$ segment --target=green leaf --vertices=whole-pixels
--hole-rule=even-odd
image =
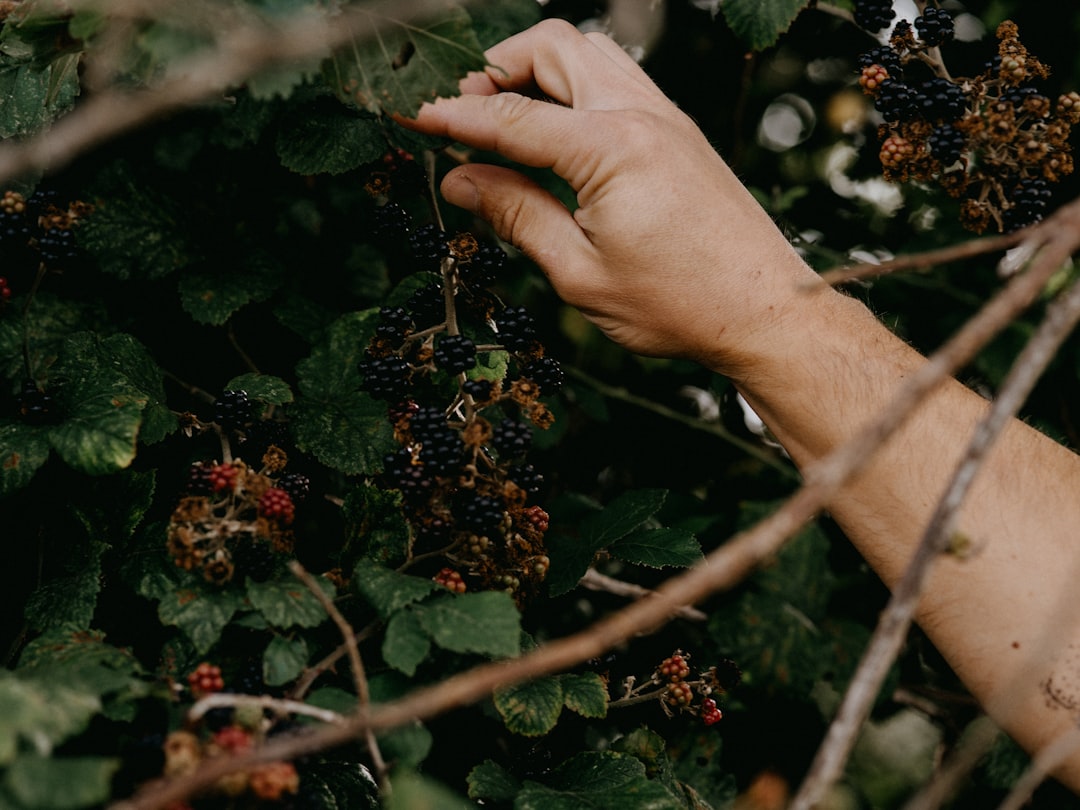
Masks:
[[[473,31],[470,18],[462,8],[450,6],[439,19],[409,24],[395,21],[392,3],[372,4],[370,34],[339,50],[328,64],[326,80],[344,99],[372,112],[398,113],[413,118],[423,102],[457,94],[459,80],[471,71],[482,70],[486,64],[482,48]]]
[[[760,51],[771,47],[788,28],[801,11],[809,4],[809,0],[725,0],[721,5],[725,19],[735,35],[741,39],[753,50]]]
[[[315,627],[327,619],[327,613],[317,598],[299,580],[291,577],[280,579],[272,579],[262,583],[257,583],[249,580],[246,587],[247,596],[253,607],[261,613],[272,626],[283,630],[294,626],[307,627]],[[314,579],[325,595],[332,599],[336,594],[335,586],[328,580],[320,576]]]
[[[29,624],[38,630],[67,626],[88,629],[92,621],[101,587],[102,575],[101,558],[110,547],[106,544],[87,540],[68,550],[73,556],[67,561],[69,573],[44,584],[33,592],[26,603],[24,614]]]
[[[606,684],[603,678],[597,673],[586,673],[582,674],[565,674],[557,676],[563,691],[564,706],[585,718],[599,719],[607,716],[609,696]]]
[[[279,377],[267,374],[247,373],[233,378],[224,386],[223,390],[241,390],[246,391],[250,398],[271,405],[282,405],[293,401],[293,394],[287,382]]]
[[[385,810],[475,810],[475,806],[440,783],[405,769],[393,773],[388,799],[385,803]]]
[[[50,450],[47,429],[18,422],[0,422],[0,496],[7,496],[25,487],[48,459]]]
[[[292,681],[302,673],[307,664],[309,655],[307,643],[303,637],[289,639],[282,636],[274,636],[264,652],[262,661],[263,679],[268,686],[281,686]]]
[[[359,762],[322,759],[304,764],[302,777],[305,804],[313,810],[379,810],[380,806],[378,784],[365,766]]]
[[[97,757],[48,758],[24,755],[12,762],[3,778],[4,787],[20,802],[26,806],[54,810],[72,810],[101,804],[111,797],[111,779],[121,765],[120,759]]]
[[[520,735],[531,737],[544,735],[554,728],[562,711],[564,703],[564,691],[558,678],[543,678],[498,690],[493,694],[494,704],[509,731]]]
[[[82,222],[76,232],[79,245],[89,253],[103,272],[123,280],[135,279],[158,280],[201,259],[200,253],[188,236],[188,213],[181,204],[161,193],[164,183],[136,177],[139,171],[133,164],[119,161],[111,164],[96,180],[90,192],[96,201],[93,214]]]
[[[544,583],[550,596],[561,596],[573,590],[591,565],[596,555],[596,550],[576,537],[552,530],[545,536],[545,543],[551,563],[549,570]]]
[[[434,742],[433,732],[417,721],[384,732],[380,732],[377,737],[381,751],[386,759],[395,763],[395,767],[404,768],[412,768],[419,767],[431,752]]]
[[[642,763],[632,756],[611,752],[585,752],[577,755],[561,764],[543,785],[528,781],[514,802],[515,810],[624,810],[629,807],[639,810],[686,810],[682,800],[660,784],[650,780]]]
[[[394,614],[387,623],[382,645],[382,655],[388,665],[410,677],[414,675],[418,666],[429,654],[431,646],[429,637],[412,611],[404,610]]]
[[[659,489],[643,489],[626,492],[613,499],[601,512],[586,515],[581,521],[579,531],[581,537],[594,551],[605,547],[610,543],[623,537],[639,527],[655,514],[662,506],[667,495],[667,490]]]
[[[374,326],[377,310],[344,315],[328,328],[326,337],[307,359],[297,365],[300,395],[291,411],[298,447],[334,469],[346,474],[370,474],[380,470],[383,458],[397,447],[386,413],[386,404],[370,397],[359,389],[361,378],[358,366]]]
[[[97,329],[106,323],[102,312],[95,305],[82,301],[60,299],[45,290],[39,290],[30,302],[26,319],[7,317],[0,318],[0,373],[13,380],[20,380],[25,374],[22,351],[25,325],[27,344],[30,350],[31,376],[39,382],[44,381],[66,338],[73,333]],[[17,298],[12,300],[12,306],[21,306],[24,302]]]
[[[308,104],[294,106],[284,118],[275,142],[276,151],[283,166],[294,172],[307,175],[324,174],[336,175],[353,170],[382,157],[387,148],[385,135],[377,120],[369,114],[344,107],[339,101],[331,98],[322,98]]]
[[[402,512],[402,496],[397,490],[386,490],[368,483],[364,483],[350,491],[346,496],[342,511],[346,524],[345,545],[339,558],[340,565],[347,568],[358,557],[366,558],[373,563],[387,564],[406,559],[411,539],[411,530]]]
[[[425,630],[441,648],[455,652],[474,653],[496,657],[513,657],[519,653],[521,645],[520,615],[511,596],[503,592],[489,591],[473,593],[437,595],[428,601],[413,608]]]
[[[135,457],[137,436],[149,398],[133,384],[120,364],[133,354],[134,339],[122,334],[107,338],[91,333],[79,333],[67,339],[54,367],[52,377],[58,382],[57,399],[65,420],[49,430],[49,441],[59,456],[72,468],[93,475],[115,472],[128,466]]]
[[[608,550],[615,557],[626,562],[657,568],[670,567],[689,567],[701,560],[703,556],[701,548],[693,533],[681,529],[669,528],[659,528],[636,531],[610,545]]]
[[[166,594],[159,603],[158,614],[161,621],[165,624],[179,627],[190,640],[199,653],[205,653],[217,642],[229,621],[243,603],[243,596],[234,589],[212,590],[207,587],[177,589]]]
[[[542,10],[541,5],[533,0],[485,0],[481,2],[471,2],[468,7],[469,14],[473,21],[473,27],[481,47],[485,50],[514,34],[529,28],[542,18]]]
[[[237,311],[249,304],[266,300],[280,287],[284,274],[282,266],[272,258],[263,254],[249,256],[244,266],[201,271],[189,271],[184,274],[178,286],[182,308],[198,323],[213,325],[222,325]]]
[[[381,618],[387,619],[407,605],[420,601],[440,587],[430,579],[403,574],[361,559],[354,572],[351,582],[356,589],[375,609]]]
[[[70,56],[62,56],[43,67],[31,64],[24,60],[0,54],[0,97],[5,100],[0,106],[0,138],[5,139],[33,134],[40,131],[73,106],[80,89],[77,72],[73,70],[74,64]]]
[[[84,730],[101,708],[99,696],[63,685],[59,680],[21,678],[7,670],[0,670],[0,716],[5,719],[0,725],[0,765],[13,760],[22,745],[28,745],[41,754],[48,754],[56,744]]]
[[[496,763],[490,760],[485,760],[470,771],[467,778],[469,797],[475,800],[486,799],[497,802],[511,802],[521,788],[521,782],[508,771]]]

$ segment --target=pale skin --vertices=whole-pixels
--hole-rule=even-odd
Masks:
[[[425,105],[411,126],[534,167],[550,168],[575,190],[579,207],[572,213],[554,196],[512,169],[473,163],[454,168],[441,183],[445,200],[475,213],[538,264],[563,300],[577,308],[615,342],[642,355],[688,358],[729,377],[801,468],[843,445],[886,406],[905,379],[926,361],[856,301],[823,286],[697,128],[614,42],[600,34],[582,34],[567,23],[551,20],[498,44],[486,54],[493,67],[464,79],[460,96]],[[1079,456],[1015,419],[1000,437],[964,504],[958,526],[977,551],[965,559],[941,558],[932,570],[915,618],[991,717],[1031,753],[1039,750],[1080,720],[1080,614],[1073,597],[1080,572]],[[987,403],[963,385],[951,380],[935,392],[827,507],[886,585],[899,581]],[[1080,753],[1055,774],[1080,793]]]

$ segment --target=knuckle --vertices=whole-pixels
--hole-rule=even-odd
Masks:
[[[494,116],[501,126],[513,127],[529,116],[534,102],[530,99],[517,93],[509,92],[503,92],[489,98]]]

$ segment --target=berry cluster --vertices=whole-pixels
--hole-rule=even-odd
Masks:
[[[227,725],[205,736],[189,730],[176,730],[167,736],[163,744],[164,759],[163,776],[176,777],[193,772],[202,761],[213,758],[242,755],[259,745],[258,733],[239,725]],[[291,762],[279,761],[255,766],[249,770],[235,771],[220,778],[199,801],[209,801],[226,799],[268,802],[278,802],[298,794],[300,787],[300,778],[295,766]]]
[[[1073,162],[1069,140],[1072,126],[1080,121],[1080,93],[1068,93],[1051,102],[1034,83],[1047,77],[1050,71],[1020,42],[1017,26],[1008,20],[997,27],[998,52],[979,75],[963,78],[949,76],[938,47],[953,37],[954,23],[947,11],[929,4],[912,25],[902,20],[896,24],[888,45],[874,48],[860,57],[860,87],[871,97],[884,122],[879,129],[881,162],[884,176],[894,181],[934,182],[960,202],[960,220],[965,227],[980,234],[992,225],[1000,232],[1012,231],[1039,221],[1046,213],[1051,196],[1050,186],[1072,172]]]
[[[468,233],[449,235],[431,223],[414,227],[403,211],[390,201],[381,207],[397,232],[405,234],[419,285],[403,306],[383,306],[360,365],[363,391],[387,403],[387,414],[402,448],[385,459],[380,484],[403,493],[406,515],[413,530],[413,551],[439,551],[457,578],[468,577],[473,588],[509,590],[519,601],[531,595],[545,577],[549,563],[543,544],[548,515],[530,500],[543,488],[542,476],[525,460],[535,429],[549,428],[554,415],[540,397],[558,392],[564,380],[560,363],[546,355],[533,320],[522,306],[504,306],[489,290],[506,258],[501,249]],[[465,584],[440,573],[434,578],[453,590],[464,590]]]
[[[61,203],[57,194],[50,190],[40,189],[27,197],[13,190],[6,190],[0,197],[0,250],[9,255],[27,250],[36,255],[40,263],[51,269],[63,269],[82,257],[75,239],[75,228],[94,210],[91,204],[78,200]]]
[[[699,717],[706,726],[710,726],[722,719],[722,713],[717,704],[717,698],[726,694],[741,682],[741,673],[736,665],[728,659],[701,672],[694,678],[689,664],[690,654],[677,649],[673,654],[665,658],[642,685],[635,687],[636,679],[632,677],[624,681],[625,695],[612,703],[613,707],[637,703],[650,698],[657,699],[665,713],[670,717],[677,713]]]
[[[225,685],[220,667],[207,662],[201,662],[188,676],[188,683],[192,693],[196,698],[222,691]]]
[[[177,566],[189,571],[199,569],[208,582],[221,585],[245,575],[255,581],[264,581],[274,573],[283,557],[293,551],[294,537],[290,527],[295,517],[295,501],[306,492],[307,478],[299,475],[271,477],[285,466],[285,453],[273,445],[263,456],[263,467],[257,472],[238,459],[226,463],[197,462],[190,467],[186,494],[173,511],[167,533],[167,548]]]

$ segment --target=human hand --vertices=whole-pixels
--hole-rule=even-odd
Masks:
[[[619,46],[603,34],[583,34],[567,22],[548,20],[500,43],[486,53],[492,67],[463,79],[459,96],[424,105],[416,119],[402,124],[501,155],[526,166],[552,168],[577,194],[578,208],[572,214],[554,195],[512,169],[478,163],[455,167],[441,182],[445,199],[489,221],[499,236],[524,251],[547,274],[557,293],[627,349],[645,355],[691,358],[733,376],[756,361],[765,343],[780,339],[800,300],[806,301],[804,284],[817,279],[692,121],[675,106]]]

